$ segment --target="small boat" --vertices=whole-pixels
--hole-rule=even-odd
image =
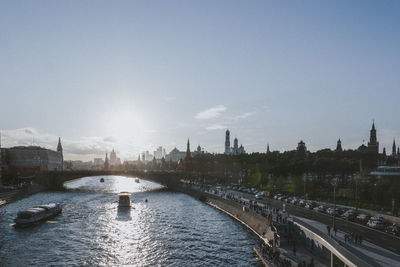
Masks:
[[[18,212],[17,217],[14,221],[17,227],[18,226],[25,226],[50,218],[59,214],[62,212],[62,208],[60,203],[49,203],[51,204],[42,205],[22,211]]]
[[[130,196],[131,194],[127,192],[120,192],[118,196],[119,196],[118,207],[131,207],[131,203]]]
[[[104,178],[102,178],[101,177],[100,182],[104,182]]]
[[[139,178],[136,178],[135,181],[136,183],[140,183],[140,182]]]

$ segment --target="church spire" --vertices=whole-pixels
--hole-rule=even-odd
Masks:
[[[271,153],[270,152],[269,143],[267,143],[267,154]]]
[[[392,152],[392,156],[395,157],[396,157],[396,153],[397,155],[396,150],[395,137],[393,140]]]
[[[190,142],[188,138],[187,144],[186,157],[190,158],[189,157],[191,156],[190,147]]]
[[[63,149],[61,143],[61,138],[59,137],[57,148],[57,152],[61,152],[61,154]]]
[[[63,164],[64,166],[63,159],[63,149],[61,143],[61,138],[59,137],[57,148],[57,152],[60,154],[61,158],[61,170],[63,170]]]

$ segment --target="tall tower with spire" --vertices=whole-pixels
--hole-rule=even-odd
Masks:
[[[227,128],[226,132],[225,143],[225,154],[227,155],[231,154],[230,143],[230,132]]]
[[[189,158],[191,157],[190,146],[190,142],[188,138],[187,144],[186,157]]]
[[[337,151],[338,152],[342,152],[342,144],[340,138],[337,142],[336,152]]]
[[[61,158],[61,170],[63,170],[63,149],[61,143],[61,138],[59,137],[57,148],[57,152],[60,154]]]
[[[379,150],[379,142],[377,142],[376,131],[374,123],[374,120],[372,126],[372,127],[370,131],[370,141],[368,143],[368,151],[373,153],[378,154]]]
[[[269,154],[270,152],[269,143],[267,143],[267,149],[266,153]]]
[[[396,153],[396,148],[395,139],[393,139],[392,152],[392,157],[395,158],[396,158],[397,152]]]

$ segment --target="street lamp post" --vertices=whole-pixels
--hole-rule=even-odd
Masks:
[[[331,182],[332,185],[334,190],[334,204],[333,221],[333,230],[335,229],[335,225],[336,211],[336,188],[338,183],[338,179],[337,178],[333,178]]]

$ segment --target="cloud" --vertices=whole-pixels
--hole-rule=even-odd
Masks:
[[[213,124],[208,126],[207,125],[206,130],[218,130],[225,129],[229,126],[221,124],[220,124]]]
[[[104,137],[103,140],[105,142],[116,143],[117,141],[117,139],[116,138],[112,136],[107,136],[109,137]]]
[[[255,112],[247,112],[243,113],[235,117],[236,120],[240,119],[244,119],[255,114]]]
[[[58,136],[51,134],[42,132],[34,128],[28,127],[13,129],[1,131],[1,143],[2,147],[27,146],[34,144],[48,149],[55,150],[58,142]],[[82,137],[78,140],[73,140],[61,138],[61,140],[64,150],[64,158],[66,154],[68,158],[71,155],[73,159],[77,156],[84,156],[103,155],[112,148],[110,142],[114,145],[117,141],[115,137],[109,136],[107,137]]]
[[[227,110],[227,107],[223,105],[220,105],[213,107],[200,112],[194,117],[197,119],[210,119],[219,117],[221,114],[223,112]]]

